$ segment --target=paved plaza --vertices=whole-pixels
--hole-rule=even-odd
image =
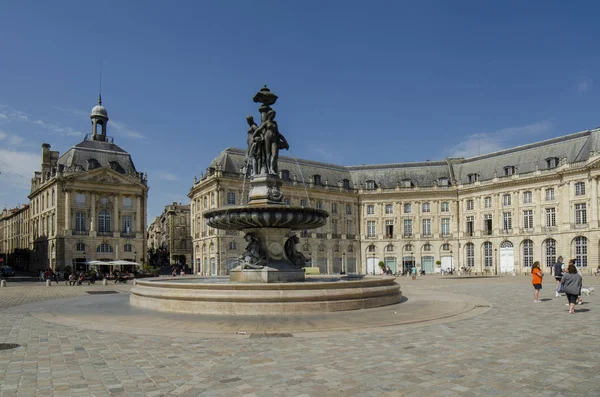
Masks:
[[[542,303],[534,305],[529,277],[461,278],[426,276],[415,281],[399,278],[406,301],[394,307],[336,314],[327,317],[289,316],[271,322],[254,318],[207,318],[132,310],[127,304],[130,285],[68,287],[63,285],[48,287],[36,282],[9,282],[9,287],[0,289],[0,343],[18,343],[21,347],[0,351],[0,396],[401,396],[600,396],[600,298],[598,293],[586,296],[574,315],[567,314],[566,298],[554,298],[553,280],[547,280],[541,295]],[[584,286],[600,286],[600,278],[586,276]]]

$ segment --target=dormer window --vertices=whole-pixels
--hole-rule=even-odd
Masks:
[[[344,189],[348,189],[352,188],[350,186],[350,181],[347,179],[343,179],[343,187]]]
[[[88,171],[91,170],[102,167],[101,166],[100,164],[96,159],[92,158],[88,158],[90,159],[87,159],[87,169]]]
[[[321,176],[319,175],[313,175],[313,183],[316,185],[321,185]]]
[[[365,189],[368,190],[372,190],[376,189],[376,186],[375,181],[371,180],[369,180],[365,182]]]
[[[467,175],[468,183],[474,183],[478,181],[479,177],[479,175],[475,173],[472,173]]]
[[[290,174],[289,170],[282,170],[281,172],[281,176],[282,180],[287,181],[291,180],[290,179]]]
[[[505,167],[504,168],[504,175],[506,176],[510,176],[515,174],[516,170],[517,169],[513,166],[507,166]]]
[[[401,187],[405,188],[409,188],[412,187],[412,181],[409,179],[403,179],[401,182]]]
[[[546,161],[546,165],[548,169],[550,169],[558,167],[559,163],[559,158],[555,157],[550,157],[552,158],[548,158],[544,161]]]
[[[439,178],[438,183],[439,186],[441,187],[445,187],[449,186],[449,179],[447,178]]]

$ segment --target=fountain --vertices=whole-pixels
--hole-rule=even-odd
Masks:
[[[272,107],[279,98],[265,86],[254,97],[254,103],[260,103],[261,125],[256,125],[252,116],[247,117],[249,128],[244,173],[250,176],[247,204],[207,211],[204,215],[210,227],[223,230],[243,231],[248,246],[239,259],[239,265],[231,270],[228,282],[210,282],[205,278],[192,279],[148,280],[137,281],[130,298],[130,303],[136,306],[164,311],[219,314],[263,314],[316,312],[350,310],[382,306],[399,303],[401,298],[400,288],[393,277],[360,277],[356,278],[306,277],[304,269],[307,265],[307,258],[295,248],[300,241],[294,231],[312,229],[325,225],[329,214],[321,209],[288,206],[283,203],[282,183],[278,171],[279,150],[290,148],[288,142],[280,131]]]

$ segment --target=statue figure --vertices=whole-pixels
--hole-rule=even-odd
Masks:
[[[297,251],[296,246],[299,242],[298,236],[294,234],[285,242],[284,247],[285,252],[287,257],[293,264],[297,266],[302,267],[306,266],[308,260],[303,253]]]
[[[255,175],[261,173],[261,170],[265,163],[265,155],[262,134],[255,134],[258,128],[252,116],[247,116],[246,119],[249,126],[247,134],[247,147],[245,157],[245,165],[246,173],[249,166],[251,166],[252,174]]]
[[[266,167],[268,173],[273,174],[278,174],[278,157],[280,149],[290,149],[286,139],[279,131],[277,122],[274,120],[276,113],[272,108],[267,112],[265,121],[261,125],[254,133],[254,136],[261,135],[264,142],[264,148]]]
[[[248,233],[243,237],[248,243],[246,250],[239,259],[244,269],[262,269],[266,263],[266,255],[264,251],[261,246],[260,239],[253,233]]]

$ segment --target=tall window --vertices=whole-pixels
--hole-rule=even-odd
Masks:
[[[554,188],[547,188],[545,192],[545,197],[546,201],[551,201],[555,200],[555,192]]]
[[[448,218],[442,218],[441,221],[441,232],[442,236],[446,236],[450,235],[450,219]]]
[[[77,193],[75,196],[75,202],[77,207],[85,207],[86,201],[86,195],[81,193]]]
[[[331,213],[333,214],[337,214],[338,212],[338,210],[337,203],[331,203]]]
[[[405,203],[403,207],[404,207],[404,213],[411,213],[412,211],[412,207],[411,203]]]
[[[423,203],[422,206],[422,212],[425,213],[429,213],[430,211],[430,204],[428,201],[427,203]]]
[[[337,219],[333,219],[332,221],[331,219],[331,226],[332,234],[336,235],[339,234],[338,221]]]
[[[123,197],[122,200],[122,205],[124,209],[131,209],[132,207],[132,198],[130,197]]]
[[[529,230],[533,229],[533,210],[524,210],[523,213],[523,226],[525,230]]]
[[[132,252],[133,250],[133,248],[131,244],[125,244],[124,247],[124,252]]]
[[[575,243],[576,265],[578,267],[587,267],[587,237],[580,236],[575,238]]]
[[[121,232],[126,233],[131,233],[133,229],[132,228],[132,216],[130,215],[123,215],[122,218],[122,227]]]
[[[55,204],[55,194],[54,190],[52,190],[51,195],[51,205],[54,206]]]
[[[346,206],[346,213],[347,215],[351,215],[352,213],[352,205],[348,204]]]
[[[466,210],[470,211],[474,209],[474,200],[470,199],[466,201]]]
[[[102,210],[99,212],[98,219],[98,232],[109,232],[112,230],[111,225],[111,215],[109,211],[107,210]]]
[[[56,234],[55,233],[55,215],[54,212],[51,216],[51,225],[52,235]]]
[[[504,194],[503,196],[502,203],[503,201],[503,206],[511,206],[511,194]]]
[[[412,236],[412,220],[410,219],[404,219],[403,225],[404,227],[404,233],[403,233],[405,237],[409,237]]]
[[[323,209],[323,203],[321,201],[317,201],[316,204],[316,208],[319,209]]]
[[[305,199],[301,199],[300,202],[301,207],[306,207],[307,205],[307,200]]]
[[[579,182],[575,183],[575,195],[578,196],[585,195],[585,182]]]
[[[547,239],[545,242],[545,261],[546,267],[550,267],[553,266],[556,261],[556,241],[553,239]]]
[[[227,192],[227,204],[230,205],[235,205],[236,203],[236,197],[235,192]]]
[[[575,204],[575,224],[580,225],[587,224],[586,204],[585,203],[581,203],[579,204]]]
[[[488,209],[492,208],[492,197],[485,197],[484,200],[484,208]]]
[[[493,262],[492,243],[490,242],[486,242],[483,244],[484,262],[484,266],[489,267],[493,266]]]
[[[449,212],[449,202],[442,202],[440,206],[440,211],[443,212]]]
[[[351,220],[347,220],[346,223],[346,233],[349,235],[354,235],[354,230],[353,221]]]
[[[230,241],[228,244],[228,250],[235,251],[237,249],[237,245],[236,241]]]
[[[533,263],[533,242],[530,240],[525,240],[523,243],[523,266],[526,267],[531,267]]]
[[[385,231],[386,237],[391,238],[393,238],[394,234],[394,221],[392,220],[386,220],[385,223]]]
[[[474,244],[472,243],[467,243],[465,247],[466,249],[466,263],[468,267],[474,267]]]
[[[103,243],[98,246],[96,251],[100,253],[112,253],[113,251],[113,250],[112,246],[106,243]]]
[[[554,208],[547,208],[545,209],[546,215],[546,227],[555,227],[556,225],[556,209]]]
[[[374,213],[374,205],[367,205],[367,215],[373,215]]]
[[[431,236],[431,219],[423,219],[422,222],[422,229],[423,235],[424,237],[428,237]]]
[[[504,231],[508,231],[512,229],[512,217],[511,212],[504,212],[503,215],[503,229]]]
[[[466,230],[467,236],[473,236],[474,232],[474,216],[467,216],[466,219]]]
[[[525,191],[527,192],[523,192],[523,203],[526,204],[532,203],[532,192],[530,191]]]
[[[492,233],[492,214],[485,214],[484,217],[484,234],[487,235],[491,235]]]
[[[393,214],[394,210],[393,212],[393,205],[391,204],[386,204],[385,209],[385,213],[388,214]]]
[[[376,225],[375,221],[367,221],[367,237],[375,237],[376,235]]]
[[[86,230],[86,219],[85,215],[87,215],[83,212],[76,212],[75,215],[75,230],[79,232],[85,232]]]
[[[284,198],[284,204],[288,206],[292,205],[291,204],[291,199],[287,198]]]

